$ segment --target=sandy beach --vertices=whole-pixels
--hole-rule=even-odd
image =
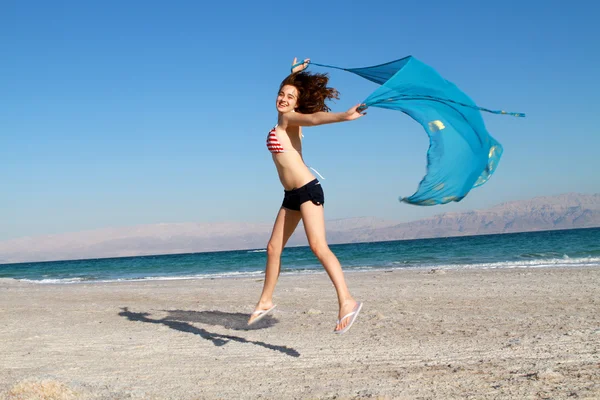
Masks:
[[[282,276],[276,290],[276,312],[250,329],[245,324],[263,285],[260,279],[252,278],[44,285],[0,279],[0,398],[105,399],[350,399],[374,398],[391,399],[599,399],[600,391],[600,268],[461,270],[403,270],[347,273],[347,279],[354,296],[365,304],[360,317],[347,335],[333,335],[337,311],[336,295],[326,274]]]

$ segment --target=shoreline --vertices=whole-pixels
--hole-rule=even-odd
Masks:
[[[333,334],[337,312],[336,294],[325,272],[281,277],[274,296],[279,308],[254,327],[244,325],[262,289],[262,278],[203,279],[43,285],[0,280],[0,313],[3,323],[0,332],[0,398],[15,399],[15,393],[31,393],[36,390],[57,390],[66,398],[228,399],[233,398],[301,399],[412,398],[596,398],[600,396],[600,267],[467,269],[403,269],[347,272],[346,276],[352,295],[366,305],[351,330],[343,336]]]
[[[582,268],[600,268],[600,258],[583,257],[583,258],[570,259],[575,265],[569,266],[565,259],[559,259],[560,263],[550,263],[556,259],[542,260],[534,260],[542,264],[534,265],[513,265],[519,262],[511,261],[504,261],[492,263],[464,264],[451,264],[408,266],[363,267],[343,266],[344,274],[398,271],[431,271],[480,270],[527,269],[539,269],[554,268],[559,269]],[[36,285],[70,285],[114,283],[175,281],[229,279],[255,279],[264,277],[264,270],[249,272],[234,272],[222,274],[218,273],[201,275],[161,276],[141,278],[97,280],[77,278],[67,279],[46,279],[36,280],[32,279],[4,278],[0,277],[0,282],[11,282],[28,283]],[[326,274],[322,266],[312,269],[282,269],[280,276],[284,277],[297,276],[304,276]]]

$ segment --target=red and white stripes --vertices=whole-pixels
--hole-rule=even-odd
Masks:
[[[277,137],[276,132],[276,127],[274,127],[269,133],[267,137],[267,141],[266,142],[268,150],[272,153],[282,153],[285,151],[283,147],[280,143]]]

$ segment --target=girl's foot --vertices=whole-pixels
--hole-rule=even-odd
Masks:
[[[336,333],[343,333],[347,331],[353,323],[357,317],[362,307],[362,303],[351,300],[344,303],[340,308],[339,315],[336,327],[334,331]]]
[[[259,303],[256,307],[254,312],[252,312],[248,321],[248,325],[250,325],[258,321],[263,318],[269,313],[276,307],[272,302]]]

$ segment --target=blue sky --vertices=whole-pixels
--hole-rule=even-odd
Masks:
[[[461,203],[432,207],[415,207],[397,202],[398,195],[412,195],[424,173],[428,138],[420,126],[402,113],[373,109],[359,121],[305,129],[304,159],[325,177],[326,219],[369,216],[405,221],[445,212],[484,208],[506,201],[567,192],[600,192],[598,111],[600,103],[598,3],[573,7],[580,2],[510,2],[384,1],[375,3],[348,1],[257,2],[137,1],[5,1],[0,1],[0,240],[91,229],[154,223],[239,221],[272,223],[282,199],[282,190],[264,140],[276,121],[275,94],[294,56],[348,68],[374,65],[411,55],[434,67],[447,79],[453,81],[481,106],[528,113],[525,119],[484,114],[488,130],[506,149],[496,173],[487,184],[472,191]],[[365,99],[376,86],[349,73],[310,67],[314,71],[330,72],[330,82],[342,95],[331,107],[340,112]]]

